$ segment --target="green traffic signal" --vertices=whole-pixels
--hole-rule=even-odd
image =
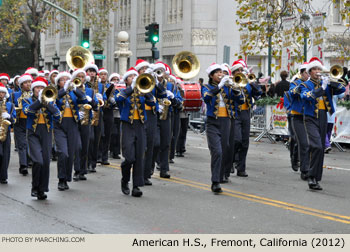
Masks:
[[[86,42],[83,42],[82,46],[85,48],[89,48],[89,42],[85,41]]]
[[[154,42],[158,42],[159,40],[159,36],[158,35],[154,35],[152,38],[153,43]]]
[[[85,48],[89,48],[90,47],[89,36],[89,30],[88,28],[84,28],[82,32],[82,40],[81,44],[82,42],[81,46]]]

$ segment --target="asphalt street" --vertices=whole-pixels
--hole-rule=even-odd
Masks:
[[[47,201],[39,201],[30,196],[31,176],[24,177],[18,173],[18,152],[11,151],[8,185],[0,185],[0,234],[13,234],[30,233],[34,234],[57,233],[63,234],[88,233],[106,234],[157,233],[175,234],[180,233],[240,233],[244,234],[255,233],[282,233],[286,234],[307,233],[350,233],[350,165],[348,152],[342,153],[334,148],[331,153],[326,155],[323,179],[321,183],[324,190],[315,192],[309,190],[306,182],[300,179],[300,173],[291,170],[288,151],[282,143],[271,143],[265,137],[258,143],[251,138],[247,164],[248,177],[244,178],[231,174],[230,183],[222,185],[225,193],[214,195],[210,189],[210,158],[205,135],[196,134],[190,131],[187,140],[187,151],[184,158],[175,158],[175,163],[170,166],[171,179],[161,179],[157,170],[152,178],[153,185],[142,188],[144,195],[140,198],[122,195],[120,187],[121,182],[120,160],[110,159],[111,166],[97,166],[97,173],[87,175],[88,181],[70,182],[70,191],[57,191],[56,161],[51,163],[50,190]]]

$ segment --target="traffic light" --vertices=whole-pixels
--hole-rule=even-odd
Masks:
[[[89,29],[84,28],[83,30],[82,39],[81,46],[85,48],[89,48],[90,47],[89,34]]]
[[[153,45],[159,42],[159,24],[157,23],[152,23],[145,27],[146,30],[145,35],[145,41],[147,42],[151,42]]]

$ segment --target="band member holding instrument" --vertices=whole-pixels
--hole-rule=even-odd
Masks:
[[[209,84],[204,84],[202,91],[202,96],[207,106],[207,139],[211,157],[211,172],[212,174],[211,179],[212,183],[211,190],[215,193],[221,193],[222,191],[220,184],[224,177],[225,169],[227,165],[228,159],[229,138],[230,132],[230,119],[233,115],[232,101],[244,99],[239,90],[231,88],[233,84],[232,80],[227,76],[223,77],[221,65],[214,63],[208,67],[206,71],[209,77]]]
[[[301,97],[304,103],[305,126],[307,135],[308,135],[310,157],[310,168],[308,172],[308,184],[310,189],[315,190],[323,190],[319,183],[322,178],[324,156],[325,140],[327,125],[327,111],[331,114],[335,113],[332,98],[333,94],[340,94],[345,92],[345,88],[341,83],[332,80],[328,77],[321,76],[321,72],[324,68],[323,63],[316,57],[312,57],[307,66],[307,71],[310,76],[310,79],[301,84]]]
[[[111,136],[110,145],[110,150],[112,154],[112,158],[116,159],[120,159],[120,130],[120,111],[118,106],[113,107],[113,123]],[[120,85],[121,87],[120,80],[120,75],[117,73],[112,73],[109,77],[109,82],[114,85],[116,86],[115,95],[116,97],[121,90]],[[124,87],[122,88],[125,88],[125,84]]]
[[[243,177],[247,177],[248,175],[246,172],[246,159],[248,151],[249,146],[250,126],[250,110],[253,105],[253,98],[255,101],[259,99],[262,93],[260,86],[256,83],[256,79],[252,79],[242,88],[244,97],[244,103],[239,105],[236,101],[235,108],[236,110],[234,124],[234,157],[237,157],[236,164],[237,176]],[[242,73],[246,65],[238,63],[232,65],[232,73],[234,77],[238,73]]]
[[[50,71],[48,78],[49,78],[49,82],[47,82],[51,85],[55,85],[55,79],[59,72],[58,70],[54,69]]]
[[[290,123],[293,135],[297,143],[297,149],[298,153],[294,153],[295,149],[292,144],[290,145],[292,168],[294,171],[298,171],[298,166],[296,160],[300,159],[300,168],[301,176],[300,174],[302,180],[307,180],[307,176],[310,164],[309,146],[308,145],[307,136],[304,123],[304,118],[303,114],[304,110],[303,106],[303,102],[300,96],[300,91],[302,83],[307,81],[309,77],[307,70],[306,72],[308,61],[299,66],[299,70],[300,78],[295,80],[290,83],[290,88],[288,93],[290,98],[290,111],[291,109]]]
[[[0,76],[0,83],[2,83],[7,89],[7,91],[9,95],[10,96],[5,99],[7,99],[11,97],[13,92],[13,90],[8,87],[9,82],[10,80],[10,76],[6,73],[1,73]]]
[[[125,159],[121,165],[122,174],[121,187],[122,192],[127,195],[131,193],[128,184],[130,179],[131,167],[132,169],[132,175],[133,183],[132,196],[137,197],[141,197],[143,194],[139,187],[144,185],[143,169],[144,159],[144,155],[146,144],[144,123],[147,119],[147,116],[145,112],[145,103],[150,106],[155,106],[155,99],[150,92],[142,96],[136,88],[136,84],[138,73],[136,69],[131,68],[124,74],[123,78],[127,87],[119,92],[116,99],[121,112],[121,118],[122,124],[121,128],[122,132],[122,152]]]
[[[149,186],[153,184],[150,180],[152,172],[152,165],[154,149],[154,146],[157,134],[157,112],[160,105],[156,99],[155,106],[150,106],[145,103],[145,110],[147,117],[145,124],[146,144],[146,149],[144,163],[144,184]],[[153,75],[156,82],[156,84],[152,91],[153,96],[160,99],[162,98],[166,98],[166,90],[164,86],[160,85],[153,71],[153,69],[148,62],[141,59],[138,59],[136,62],[135,68],[138,72],[138,74],[148,73]],[[158,138],[158,144],[160,141]]]
[[[6,100],[10,97],[7,88],[0,82],[0,184],[7,184],[8,174],[8,169],[10,158],[11,146],[10,125],[16,121],[16,111],[12,102]]]
[[[73,164],[77,151],[79,140],[78,122],[80,121],[78,104],[85,104],[87,101],[84,92],[77,88],[72,81],[70,73],[66,72],[60,72],[55,79],[55,82],[58,90],[58,94],[56,102],[57,106],[61,112],[62,116],[62,120],[59,122],[54,122],[54,133],[58,157],[57,166],[59,183],[58,181],[58,190],[62,191],[70,189],[67,183],[72,181],[72,172]]]
[[[48,197],[45,193],[49,191],[49,177],[50,157],[50,153],[52,145],[52,136],[53,120],[60,121],[61,115],[59,110],[54,102],[46,102],[45,98],[42,94],[44,89],[48,86],[46,79],[39,77],[32,82],[31,88],[33,93],[32,96],[23,100],[23,111],[27,117],[27,134],[30,157],[33,162],[32,173],[32,188],[31,193],[32,197],[36,197],[40,200],[44,200]]]
[[[14,133],[15,141],[17,145],[20,166],[19,171],[20,174],[24,175],[24,176],[28,174],[28,147],[26,135],[26,125],[27,117],[22,110],[22,103],[23,99],[31,96],[31,85],[33,80],[31,74],[23,74],[19,79],[20,91],[13,93],[13,102],[15,106],[16,110],[17,118],[16,122],[14,126]]]

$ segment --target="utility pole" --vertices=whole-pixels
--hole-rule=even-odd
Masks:
[[[83,0],[79,0],[79,16],[77,16],[62,8],[57,5],[52,3],[47,0],[40,0],[58,10],[71,17],[77,21],[79,25],[79,46],[82,42],[83,22]]]

